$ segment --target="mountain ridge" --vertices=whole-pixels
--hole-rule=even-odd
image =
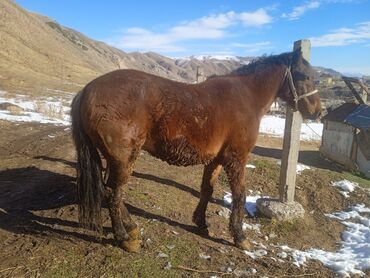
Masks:
[[[47,16],[27,11],[11,0],[1,0],[0,5],[0,90],[31,92],[38,94],[49,93],[53,90],[71,92],[80,90],[86,83],[100,75],[113,70],[130,68],[143,71],[181,82],[192,83],[203,80],[208,76],[226,74],[251,61],[254,57],[241,57],[226,55],[199,55],[181,58],[170,58],[154,52],[141,53],[137,52],[128,53],[102,42],[91,39],[82,33],[71,28],[65,27],[53,19]]]

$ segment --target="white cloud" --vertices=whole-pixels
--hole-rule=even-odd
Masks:
[[[118,47],[137,50],[159,50],[172,52],[181,51],[183,50],[183,48],[174,44],[171,38],[165,34],[157,34],[145,29],[135,27],[133,28],[129,28],[126,32],[123,38],[119,37],[108,40],[108,44],[109,43]]]
[[[204,17],[191,21],[185,22],[169,29],[167,33],[167,36],[177,41],[192,39],[216,39],[225,36],[225,29],[231,26],[236,24],[235,19],[237,13],[229,12],[225,14],[212,15]]]
[[[271,16],[267,14],[266,10],[262,8],[261,8],[253,12],[244,12],[239,14],[239,17],[244,26],[259,26],[267,24],[272,22],[272,18]]]
[[[304,3],[298,6],[294,7],[290,13],[283,13],[281,18],[285,18],[289,20],[295,20],[299,19],[302,15],[306,13],[307,11],[317,9],[323,5],[328,4],[344,4],[353,2],[356,0],[306,0]]]
[[[253,12],[246,12],[238,13],[231,11],[229,12],[206,16],[190,21],[185,21],[162,32],[153,32],[150,30],[137,27],[133,27],[128,29],[120,36],[108,40],[109,43],[124,49],[131,49],[145,51],[149,50],[170,52],[183,51],[183,47],[179,46],[179,42],[193,40],[218,39],[226,37],[229,33],[231,27],[240,24],[247,27],[259,27],[272,22],[273,18],[269,15],[265,9],[261,8]]]
[[[359,43],[368,43],[370,40],[370,20],[369,22],[365,22],[357,24],[355,28],[342,28],[334,30],[327,34],[318,37],[314,37],[310,38],[312,47],[317,47],[338,46],[342,46]]]
[[[289,14],[284,13],[282,16],[283,18],[287,18],[289,20],[296,20],[305,13],[310,10],[316,9],[320,7],[321,6],[321,2],[319,1],[308,1],[299,6],[294,7],[292,11],[293,12],[287,13]]]

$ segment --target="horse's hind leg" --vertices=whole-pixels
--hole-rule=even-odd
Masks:
[[[208,231],[206,223],[206,219],[205,215],[208,203],[212,197],[214,186],[216,185],[222,166],[216,163],[211,163],[205,166],[204,169],[201,187],[201,191],[200,198],[199,202],[194,212],[193,217],[193,222],[197,225],[201,232],[208,234]]]
[[[128,211],[122,199],[123,187],[127,182],[130,175],[132,162],[127,163],[120,161],[108,161],[109,172],[109,176],[106,187],[107,198],[109,211],[112,223],[113,232],[115,239],[120,245],[121,247],[130,252],[138,252],[140,248],[140,240],[139,238],[140,234],[136,224],[132,220]]]
[[[124,185],[126,185],[131,174],[133,164],[138,155],[146,136],[137,133],[137,127],[134,128],[123,122],[117,128],[117,123],[105,122],[99,125],[100,145],[100,149],[107,161],[108,173],[108,179],[106,185],[106,196],[113,229],[114,237],[121,247],[130,252],[137,252],[140,248],[139,231],[136,225],[131,218],[122,198]]]

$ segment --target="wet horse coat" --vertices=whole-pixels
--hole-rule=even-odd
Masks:
[[[132,167],[141,149],[171,164],[185,166],[199,164],[205,164],[199,203],[193,215],[193,220],[202,232],[207,233],[205,213],[221,168],[224,167],[229,180],[233,198],[233,206],[230,221],[230,230],[236,245],[246,250],[250,246],[242,231],[242,219],[244,214],[245,188],[244,174],[247,157],[256,142],[260,120],[269,109],[276,97],[280,97],[293,106],[294,100],[286,75],[287,69],[291,68],[294,84],[299,95],[314,90],[312,72],[308,63],[304,61],[300,51],[266,57],[240,69],[229,75],[210,78],[201,84],[185,84],[134,70],[118,70],[99,77],[88,84],[75,98],[72,105],[72,117],[73,133],[78,156],[78,187],[80,206],[80,220],[97,228],[101,227],[100,212],[102,199],[107,198],[115,238],[123,248],[129,251],[138,251],[140,242],[137,226],[132,220],[122,200],[122,190],[132,171]],[[320,99],[316,94],[300,98],[298,108],[305,117],[313,117],[321,111]],[[103,182],[101,161],[99,151],[107,161],[108,175],[107,181]]]

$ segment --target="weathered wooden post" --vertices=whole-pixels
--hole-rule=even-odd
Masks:
[[[297,167],[300,143],[300,135],[302,120],[302,114],[298,111],[294,111],[291,107],[286,107],[286,116],[284,136],[279,185],[279,200],[268,199],[262,198],[257,201],[257,206],[260,212],[264,215],[271,218],[275,218],[279,220],[287,220],[302,217],[304,214],[304,210],[302,206],[294,200],[296,177],[296,171]],[[294,43],[294,50],[301,48],[303,58],[309,61],[310,59],[310,50],[311,46],[309,40],[299,40]]]
[[[359,104],[366,104],[367,102],[367,98],[369,94],[369,90],[366,86],[362,81],[363,80],[351,77],[348,77],[342,76],[342,80],[344,81],[355,97]],[[360,92],[357,92],[357,91],[352,84],[353,83],[354,83],[360,86]]]
[[[287,105],[283,146],[281,166],[279,186],[279,200],[282,202],[293,202],[294,200],[296,177],[296,171],[298,159],[300,144],[300,135],[302,120],[302,116],[299,111],[295,111],[288,106]],[[310,59],[310,50],[311,46],[309,40],[301,40],[295,42],[293,50],[301,48],[303,58],[309,61]]]

